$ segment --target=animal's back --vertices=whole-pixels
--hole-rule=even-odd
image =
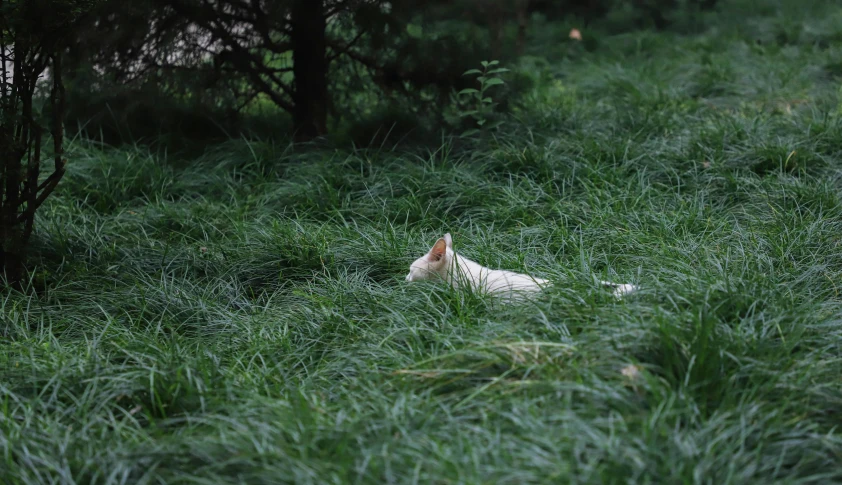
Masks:
[[[491,270],[488,275],[486,284],[488,292],[495,293],[513,291],[541,291],[543,286],[550,282],[544,279],[536,278],[530,276],[509,271],[499,270]]]
[[[506,270],[497,270],[488,268],[460,256],[457,260],[459,264],[459,268],[463,278],[467,278],[474,290],[497,294],[518,291],[541,291],[543,286],[549,284],[548,280],[538,278]]]

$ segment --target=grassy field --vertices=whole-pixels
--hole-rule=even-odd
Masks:
[[[236,140],[214,146],[195,159],[149,153],[142,148],[108,148],[78,138],[69,149],[72,163],[59,191],[40,213],[34,253],[38,265],[26,290],[0,292],[0,481],[4,484],[221,483],[829,483],[842,481],[842,248],[842,104],[842,8],[816,2],[789,2],[743,16],[735,5],[696,35],[643,32],[599,36],[588,49],[565,41],[564,26],[536,26],[533,53],[520,67],[537,81],[499,135],[476,146],[443,139],[437,147],[318,148]],[[457,251],[484,264],[550,278],[556,284],[535,302],[516,306],[430,284],[404,282],[409,263],[448,230]],[[638,283],[642,292],[619,302],[595,283],[599,278]]]

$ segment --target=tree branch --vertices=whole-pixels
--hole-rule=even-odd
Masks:
[[[332,62],[346,52],[358,42],[366,32],[365,30],[361,30],[355,37],[340,49],[336,47],[337,42],[328,42],[329,45],[334,51],[336,53],[328,58],[328,63]]]

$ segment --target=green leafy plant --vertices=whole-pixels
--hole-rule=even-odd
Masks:
[[[481,61],[482,69],[471,69],[462,74],[465,76],[476,75],[476,79],[479,84],[479,89],[471,88],[462,89],[457,95],[464,108],[459,114],[460,118],[472,118],[477,127],[469,129],[462,133],[461,137],[468,137],[477,134],[482,130],[489,131],[497,129],[503,122],[503,120],[494,120],[494,110],[497,105],[490,93],[491,88],[505,84],[500,75],[510,70],[499,66],[499,61],[494,61]]]

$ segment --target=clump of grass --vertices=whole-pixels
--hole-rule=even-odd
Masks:
[[[32,280],[23,290],[0,293],[0,480],[4,483],[382,483],[386,482],[603,483],[829,483],[839,480],[842,345],[840,228],[838,82],[821,67],[841,62],[840,52],[824,42],[835,35],[826,10],[812,8],[753,18],[746,28],[731,28],[726,9],[719,28],[693,37],[638,32],[604,40],[591,57],[560,61],[565,77],[524,98],[520,124],[470,152],[449,141],[428,150],[325,150],[230,140],[189,161],[150,153],[141,147],[107,148],[80,140],[72,148],[74,162],[60,189],[39,215]],[[445,231],[452,232],[457,251],[481,263],[547,277],[556,284],[531,304],[515,306],[437,285],[404,283],[408,264]],[[600,279],[636,282],[644,289],[619,303],[595,282]],[[772,35],[784,23],[803,25],[800,35],[783,39]]]

